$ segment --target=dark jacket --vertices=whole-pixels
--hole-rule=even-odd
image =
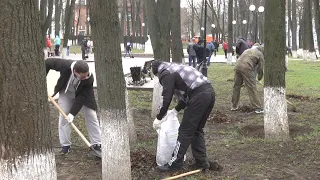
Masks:
[[[90,75],[89,79],[81,80],[79,85],[75,93],[75,101],[71,108],[70,113],[75,116],[81,110],[82,106],[85,106],[91,109],[96,110],[97,110],[97,106],[96,101],[94,96],[93,85],[94,79],[93,75],[89,73]],[[57,94],[57,93],[61,91],[65,91],[66,88],[69,82],[70,76],[73,75],[71,67],[72,65],[75,61],[62,59],[60,58],[49,58],[45,60],[46,69],[46,73],[47,75],[50,69],[55,70],[60,72],[60,76],[55,87],[53,96]]]
[[[240,38],[237,43],[236,46],[236,54],[240,56],[245,50],[249,49],[249,45],[245,40],[244,38]]]
[[[209,51],[206,47],[206,57],[203,56],[204,50],[204,45],[202,42],[201,45],[197,44],[194,45],[193,48],[195,50],[197,59],[198,61],[198,63],[201,63],[207,56],[208,58],[210,53]]]
[[[178,104],[175,108],[178,112],[179,111],[187,106],[187,99],[191,98],[191,95],[193,95],[194,90],[203,85],[207,84],[211,86],[210,81],[201,73],[192,67],[186,65],[182,65],[173,63],[162,62],[159,66],[157,71],[158,71],[159,82],[163,87],[162,95],[163,99],[162,107],[157,115],[157,119],[161,120],[166,114],[174,94],[179,94],[179,98],[180,100]]]

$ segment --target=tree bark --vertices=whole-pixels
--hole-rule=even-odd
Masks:
[[[131,34],[130,33],[130,21],[131,17],[129,17],[129,12],[128,7],[129,9],[128,4],[128,0],[125,1],[126,15],[126,29],[127,35],[126,33],[127,37],[128,38],[127,40],[128,42],[128,39],[129,39]]]
[[[299,13],[299,49],[303,49],[303,32],[304,30],[303,31],[304,27],[303,29],[304,23],[304,19],[303,10],[300,10]]]
[[[0,179],[12,179],[16,180],[25,179],[47,179],[52,180],[57,179],[54,153],[52,149],[51,129],[49,118],[49,110],[46,86],[43,46],[41,43],[42,39],[41,26],[39,16],[38,1],[34,0],[30,1],[10,0],[1,0],[0,33],[1,44],[0,53],[0,66],[2,70],[0,77],[0,88],[1,90],[0,103]]]
[[[99,110],[98,111],[101,123],[102,141],[102,179],[116,179],[131,180],[131,173],[130,152],[128,126],[126,112],[126,103],[125,96],[126,86],[123,73],[119,33],[120,28],[119,23],[117,2],[113,0],[97,0],[93,1],[89,1],[90,5],[90,15],[93,39],[95,47],[95,64],[97,79],[97,85]]]
[[[164,61],[170,61],[170,22],[169,17],[170,19],[170,13],[171,1],[169,0],[163,0],[155,2],[155,0],[147,0],[149,1],[145,1],[146,5],[148,21],[148,25],[154,54],[154,58],[156,59],[160,59]]]
[[[229,0],[228,3],[228,57],[227,62],[228,64],[232,64],[232,58],[233,42],[233,23],[232,25],[233,17],[233,0]]]
[[[194,26],[195,12],[194,7],[195,9],[194,4],[194,0],[191,0],[192,4],[191,6],[192,10],[191,8],[192,13],[191,22],[191,33],[192,39],[195,35],[194,28]]]
[[[180,0],[174,0],[173,2],[172,0],[171,11],[171,25],[172,43],[172,62],[182,63],[183,55],[182,43],[181,36],[181,25],[180,6]]]
[[[296,4],[296,0],[292,0],[292,54],[293,58],[297,58],[297,19]]]
[[[55,35],[58,36],[56,35],[60,36],[61,23],[61,19],[59,18],[61,18],[62,4],[62,0],[55,0]],[[79,16],[80,18],[80,13]]]
[[[287,110],[285,82],[285,55],[286,37],[285,26],[286,6],[285,1],[273,0],[266,1],[265,23],[265,27],[274,27],[272,28],[265,28],[265,34],[267,38],[265,40],[265,49],[264,54],[265,58],[264,97],[264,122],[265,138],[269,139],[280,140],[289,140],[289,127],[288,123]]]

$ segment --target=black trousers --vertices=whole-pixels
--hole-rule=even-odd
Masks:
[[[179,128],[179,132],[176,146],[174,150],[172,158],[168,165],[177,166],[182,166],[184,157],[189,146],[191,145],[192,153],[195,159],[197,164],[201,165],[208,162],[206,152],[205,142],[203,129],[212,110],[214,106],[215,100],[215,94],[211,84],[205,84],[195,89],[187,103],[184,113],[182,121]]]

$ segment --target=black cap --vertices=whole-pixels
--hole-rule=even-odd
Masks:
[[[157,75],[158,73],[158,68],[162,62],[159,60],[153,60],[151,63],[152,71],[154,75]]]

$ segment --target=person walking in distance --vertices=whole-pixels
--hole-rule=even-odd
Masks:
[[[46,70],[46,74],[48,74],[49,70],[55,70],[60,72],[60,76],[55,87],[52,97],[59,93],[58,103],[61,108],[68,116],[72,122],[81,109],[83,111],[90,142],[95,150],[101,151],[101,134],[99,122],[97,118],[97,112],[96,114],[97,106],[96,101],[94,96],[93,85],[94,78],[92,74],[89,70],[88,64],[84,61],[77,61],[67,60],[59,58],[49,58],[45,60]],[[69,123],[60,112],[59,119],[59,140],[62,148],[60,153],[64,155],[69,153],[71,148],[71,142],[70,135],[71,131]]]
[[[223,46],[225,57],[226,60],[227,58],[228,44],[228,42],[226,41],[224,41]]]

